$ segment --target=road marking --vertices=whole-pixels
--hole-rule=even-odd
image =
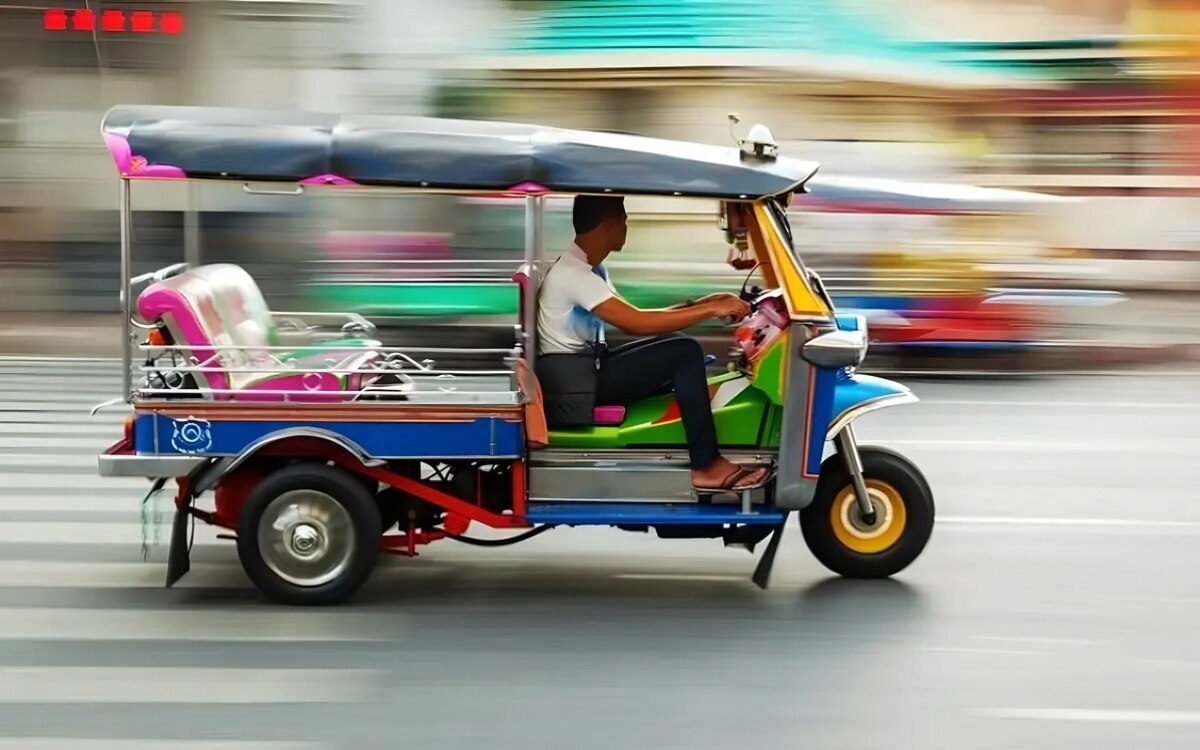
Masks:
[[[142,528],[140,523],[106,523],[102,524],[67,522],[0,522],[0,543],[84,545],[142,545]],[[194,546],[232,545],[232,541],[216,539],[217,534],[232,533],[217,527],[209,526],[196,521]],[[169,535],[172,514],[163,510],[161,521],[155,525],[159,527],[159,540],[164,543]]]
[[[68,491],[93,492],[100,490],[109,495],[123,491],[145,494],[151,486],[151,482],[144,478],[116,478],[82,475],[50,475],[46,473],[24,472],[5,473],[0,483],[0,495],[21,493],[6,493],[5,490],[51,489],[64,492]]]
[[[184,667],[0,667],[0,703],[13,704],[44,703],[121,703],[254,704],[292,703],[345,703],[363,700],[371,694],[373,671],[344,669],[271,669]]]
[[[1060,639],[1054,638],[1032,637],[998,636],[975,636],[975,640],[1001,642],[1040,644],[1061,645],[1072,645],[1091,646],[1100,645],[1099,641],[1079,639]]]
[[[1079,408],[1104,410],[1113,408],[1132,409],[1161,409],[1175,411],[1200,409],[1200,404],[1185,402],[1119,402],[1097,401],[1092,402],[1072,401],[1023,401],[993,400],[966,400],[921,398],[920,405],[970,406],[1004,408],[1016,407],[1027,408]]]
[[[43,450],[45,455],[90,456],[94,457],[108,445],[117,442],[121,437],[121,433],[117,430],[106,435],[99,431],[77,430],[70,434],[79,439],[67,441],[62,435],[46,434],[11,434],[5,429],[5,436],[0,437],[0,449],[27,449],[31,451]]]
[[[1119,527],[1172,528],[1200,528],[1200,521],[1170,521],[1131,519],[1052,517],[938,516],[935,523],[973,525],[1042,525],[1065,526]]]
[[[164,587],[166,565],[153,559],[147,562],[87,562],[0,560],[0,589],[90,588],[104,589],[119,588],[137,588],[160,589]],[[189,574],[175,584],[174,588],[210,588],[219,585],[247,588],[251,585],[239,565],[235,555],[231,555],[229,563],[191,563]]]
[[[123,431],[123,423],[110,420],[106,423],[86,424],[58,423],[35,420],[23,423],[7,423],[2,429],[4,436],[26,435],[36,437],[52,437],[64,435],[80,438],[90,438],[101,443],[112,443],[119,439]]]
[[[692,581],[721,582],[744,582],[748,580],[746,576],[707,574],[614,574],[612,578],[632,580]]]
[[[973,711],[977,715],[999,718],[1058,721],[1126,723],[1174,724],[1200,724],[1200,711],[1133,710],[1082,709],[1046,708],[984,708]]]
[[[93,739],[62,737],[0,737],[0,750],[324,750],[336,747],[328,743],[296,742],[214,740],[144,739]]]
[[[1023,656],[1044,657],[1046,652],[1026,650],[961,647],[922,647],[918,650],[925,652],[938,653],[973,654],[978,655]]]
[[[1196,451],[1196,444],[1183,441],[1145,442],[1073,443],[1062,440],[1023,440],[969,439],[885,438],[866,441],[888,446],[936,448],[945,451],[989,452],[999,450],[1028,451],[1062,453],[1119,453],[1123,455],[1139,454],[1154,455],[1193,455]]]
[[[68,495],[63,496],[45,495],[8,495],[0,493],[0,512],[35,512],[58,513],[81,512],[103,512],[123,515],[125,521],[138,522],[142,511],[141,502],[146,492],[145,488],[141,492],[131,491],[114,495],[110,494]],[[173,514],[173,498],[165,491],[159,505],[165,519],[169,519]],[[0,461],[1,468],[4,461]]]
[[[101,398],[93,403],[90,399],[80,399],[73,403],[65,403],[57,400],[49,401],[10,401],[4,404],[3,411],[14,413],[71,413],[83,417],[88,417],[93,407],[106,399]],[[43,395],[58,395],[56,392]]]
[[[119,365],[122,361],[119,357],[70,357],[22,354],[12,354],[10,355],[0,355],[0,363],[8,364],[13,363],[34,363],[39,365],[50,364],[81,364],[94,365],[99,363],[111,366]]]
[[[1118,602],[1152,604],[1200,604],[1200,598],[1176,597],[1108,597],[1107,601]]]
[[[19,641],[132,641],[153,640],[176,641],[300,642],[321,641],[357,642],[393,641],[401,638],[402,621],[395,615],[374,615],[360,611],[328,612],[307,609],[303,611],[253,608],[151,609],[122,610],[75,608],[35,608],[11,607],[0,609],[0,640]],[[175,599],[164,593],[164,599]]]

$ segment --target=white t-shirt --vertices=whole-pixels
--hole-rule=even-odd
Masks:
[[[603,322],[591,312],[598,305],[617,294],[602,263],[597,269],[603,278],[589,264],[583,251],[573,243],[553,265],[540,283],[538,293],[538,348],[540,354],[577,353],[585,350],[587,345],[603,335]]]

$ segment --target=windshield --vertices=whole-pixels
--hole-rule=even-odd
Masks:
[[[781,231],[781,235],[786,239],[788,248],[795,257],[795,250],[792,230],[782,198],[776,197],[769,200],[767,204],[771,212],[772,216],[778,225]]]
[[[830,310],[834,310],[835,306],[820,276],[805,265],[797,250],[785,203],[783,197],[775,197],[766,202],[773,220],[778,227],[780,236],[785,239],[787,248],[800,269],[808,278],[808,282],[815,292],[823,300]]]

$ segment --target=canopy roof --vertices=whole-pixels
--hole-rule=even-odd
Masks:
[[[349,116],[198,107],[117,106],[106,114],[101,130],[123,178],[197,179],[424,188],[435,190],[494,192],[607,193],[631,195],[675,195],[729,199],[755,199],[798,190],[817,171],[817,163],[781,157],[775,161],[743,160],[738,149],[618,134],[558,129],[528,124],[415,117]]]

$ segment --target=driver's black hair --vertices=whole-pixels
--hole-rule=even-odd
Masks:
[[[573,210],[573,223],[576,234],[583,234],[594,229],[607,219],[621,217],[624,207],[624,198],[620,196],[577,195],[574,201]]]

